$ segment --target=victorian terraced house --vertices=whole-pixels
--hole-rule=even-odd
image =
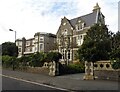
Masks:
[[[56,35],[49,33],[37,32],[39,33],[35,33],[34,38],[26,39],[25,38],[19,39],[16,40],[16,46],[18,46],[18,57],[21,57],[23,55],[27,55],[37,52],[44,52],[45,53],[55,49]]]
[[[72,19],[70,19],[70,20],[65,17],[61,19],[61,23],[58,30],[56,35],[57,35],[58,50],[62,55],[61,63],[62,61],[64,61],[62,62],[67,64],[73,62],[71,61],[75,61],[75,56],[76,52],[78,49],[82,44],[87,31],[88,31],[88,29],[96,23],[105,24],[104,15],[102,14],[99,6],[97,2],[96,6],[94,6],[92,13],[90,13],[86,15],[82,16]]]

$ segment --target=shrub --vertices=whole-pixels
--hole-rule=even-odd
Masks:
[[[120,59],[118,57],[115,62],[112,63],[112,68],[115,69],[120,69]]]
[[[3,67],[8,68],[12,68],[13,70],[18,67],[18,63],[17,65],[18,62],[16,61],[16,57],[5,55],[6,56],[2,56],[2,63]]]
[[[84,65],[82,64],[71,64],[67,66],[68,68],[69,73],[79,73],[84,72]]]
[[[84,64],[70,64],[67,66],[60,64],[60,69],[59,67],[60,71],[60,74],[68,74],[81,73],[85,72],[85,69]]]
[[[12,64],[12,57],[7,55],[3,56],[2,57],[2,65],[6,67],[6,68],[11,66]]]
[[[58,52],[48,52],[46,56],[47,63],[48,62],[53,61],[58,62],[61,57],[62,59],[62,55]]]
[[[43,53],[36,52],[38,53],[33,54],[28,58],[30,58],[29,65],[35,67],[42,67],[45,61],[45,54]]]

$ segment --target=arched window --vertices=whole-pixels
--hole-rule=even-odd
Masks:
[[[68,32],[66,28],[64,31],[64,35],[67,35],[67,31]]]
[[[63,25],[66,25],[66,23],[63,23]]]
[[[70,59],[70,50],[68,50],[68,59]]]

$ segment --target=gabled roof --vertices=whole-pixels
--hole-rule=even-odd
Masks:
[[[69,21],[74,28],[76,26],[74,25],[78,22],[77,21],[79,18],[85,22],[85,26],[87,27],[92,25],[97,22],[96,21],[97,12],[95,11],[89,14],[78,17],[70,20]]]

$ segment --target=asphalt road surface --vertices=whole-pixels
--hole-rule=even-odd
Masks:
[[[54,92],[52,91],[57,92],[62,92],[60,91],[64,92],[65,92],[65,91],[50,87],[42,85],[40,85],[36,83],[36,84],[32,82],[28,81],[22,81],[21,79],[19,80],[20,79],[15,79],[7,77],[4,77],[3,75],[2,80],[2,88],[3,92],[5,91],[3,90],[9,90],[11,92],[12,89],[14,92],[25,91],[23,92],[29,91],[33,91],[31,92],[35,91],[39,92],[40,91],[45,91],[49,92],[47,91]]]

